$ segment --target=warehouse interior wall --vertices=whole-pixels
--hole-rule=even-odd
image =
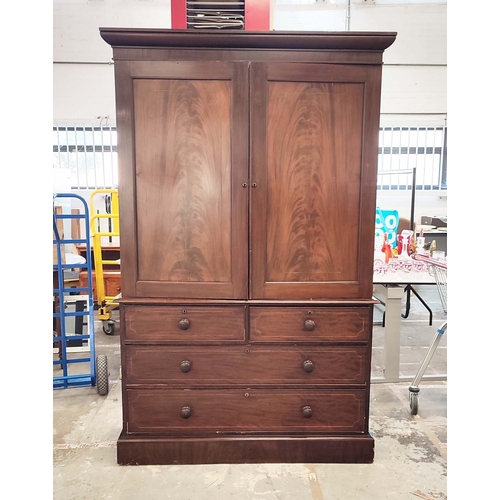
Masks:
[[[447,7],[446,2],[431,0],[272,0],[271,26],[273,30],[338,31],[397,31],[397,40],[384,54],[380,126],[446,126],[447,108]],[[114,77],[111,47],[102,40],[99,34],[99,27],[154,28],[171,28],[171,9],[170,0],[53,0],[53,125],[115,125]],[[422,215],[447,216],[447,191],[422,191],[415,194],[415,221],[419,222]],[[409,191],[379,192],[377,202],[381,209],[397,209],[403,217],[410,218],[411,195]]]

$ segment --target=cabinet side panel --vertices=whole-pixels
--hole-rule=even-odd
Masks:
[[[361,156],[364,84],[349,83],[304,82],[269,82],[268,140],[268,198],[269,202],[267,224],[267,282],[357,281]]]
[[[120,285],[122,296],[134,296],[136,292],[137,263],[136,254],[136,195],[135,186],[133,130],[134,126],[133,105],[133,86],[130,71],[130,63],[126,61],[116,61],[115,66],[116,95],[117,140],[119,179],[120,248]]]
[[[231,89],[229,81],[220,81],[149,79],[135,79],[134,85],[138,252],[138,280],[196,282],[231,282]]]

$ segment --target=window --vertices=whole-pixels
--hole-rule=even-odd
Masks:
[[[116,188],[118,184],[117,155],[116,147],[117,141],[116,127],[106,126],[58,126],[53,128],[53,168],[68,169],[72,190],[87,189],[103,189]]]
[[[416,168],[416,190],[442,191],[447,189],[447,127],[381,127],[379,133],[378,166],[379,173],[376,186],[380,190],[412,190],[412,169]],[[118,186],[117,143],[116,127],[108,126],[54,126],[53,131],[53,168],[68,169],[72,190],[87,189],[91,190],[115,188]],[[391,171],[405,171],[410,173],[386,174]]]
[[[447,132],[446,127],[382,127],[379,134],[378,174],[377,186],[378,190],[412,190],[412,169],[416,168],[416,190],[447,190]],[[411,173],[397,173],[385,175],[392,171],[407,171]]]

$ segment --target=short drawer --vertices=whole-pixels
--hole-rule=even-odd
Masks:
[[[189,387],[195,385],[257,385],[294,384],[303,385],[368,384],[369,353],[368,347],[324,347],[284,346],[279,348],[270,348],[262,346],[213,347],[143,346],[129,345],[125,352],[127,385],[136,384],[154,384],[185,385]]]
[[[286,341],[301,342],[334,341],[368,341],[372,322],[372,306],[365,307],[250,307],[250,341],[257,342],[281,342]]]
[[[129,340],[173,342],[210,342],[233,341],[245,341],[245,307],[233,306],[216,307],[202,306],[189,306],[125,305],[124,310],[125,338]]]
[[[143,390],[129,389],[127,393],[127,425],[128,433],[144,432],[161,433],[192,433],[212,435],[224,433],[303,432],[334,433],[360,433],[365,430],[366,394],[365,390],[310,391],[244,389],[214,390]]]

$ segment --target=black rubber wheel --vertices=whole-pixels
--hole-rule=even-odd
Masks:
[[[115,330],[115,326],[114,322],[106,322],[108,323],[103,322],[103,332],[107,335],[114,335]]]
[[[97,386],[97,391],[99,395],[107,395],[109,391],[109,378],[108,367],[107,356],[103,355],[98,355],[96,359],[96,364]]]
[[[410,404],[411,414],[413,415],[417,415],[418,411],[418,398],[419,394],[415,392],[411,392],[409,393],[410,399]]]

